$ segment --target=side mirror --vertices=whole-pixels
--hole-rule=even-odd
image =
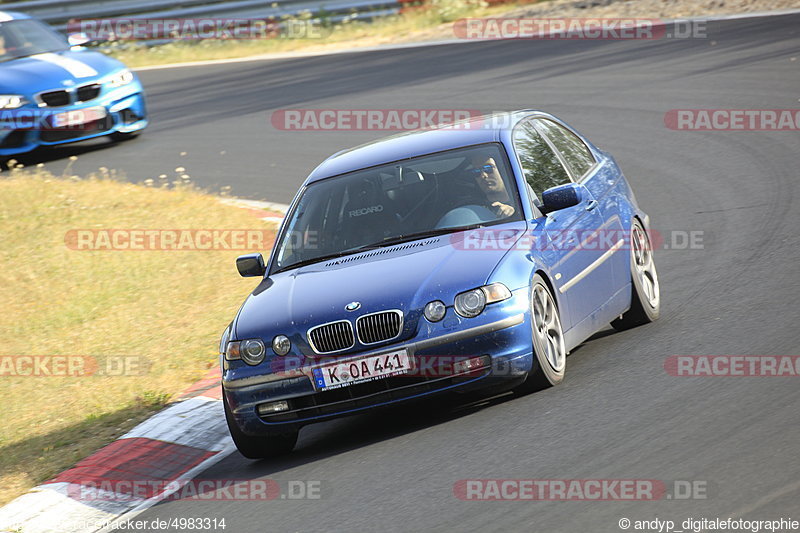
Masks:
[[[92,39],[84,33],[72,33],[67,36],[68,43],[72,49],[82,49],[86,45],[92,42]]]
[[[575,183],[569,183],[545,190],[542,194],[542,203],[540,210],[545,214],[577,205],[584,199],[585,189],[583,185]]]
[[[260,253],[256,253],[239,256],[236,261],[237,270],[242,277],[250,277],[263,276],[266,271],[266,266],[263,257]]]

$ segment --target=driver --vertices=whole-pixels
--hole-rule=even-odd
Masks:
[[[474,155],[470,160],[473,168],[471,170],[481,191],[485,194],[491,210],[499,217],[504,218],[513,215],[515,210],[511,203],[510,195],[506,188],[504,181],[499,172],[494,158],[483,155]]]

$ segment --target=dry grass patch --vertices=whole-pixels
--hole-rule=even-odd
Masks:
[[[325,27],[320,38],[248,40],[206,40],[198,42],[179,42],[153,47],[129,45],[110,48],[109,53],[132,67],[140,67],[197,61],[231,59],[287,52],[312,52],[353,49],[388,44],[434,41],[454,38],[453,21],[460,18],[493,16],[535,18],[589,17],[594,18],[660,18],[665,19],[712,15],[723,15],[800,8],[800,0],[545,0],[522,0],[499,3],[483,0],[428,0],[429,8],[414,9],[399,15],[381,18],[371,22],[352,19]],[[302,19],[311,18],[308,12]]]
[[[371,22],[351,19],[334,25],[324,25],[318,38],[283,38],[240,40],[209,40],[177,42],[151,47],[131,45],[122,45],[110,48],[107,52],[131,67],[151,66],[196,61],[230,59],[286,52],[312,52],[347,49],[388,44],[454,38],[452,23],[459,18],[498,15],[542,0],[523,0],[490,6],[484,0],[434,0],[434,6],[426,9],[413,9],[403,14],[376,19]]]
[[[0,355],[48,355],[135,356],[150,368],[143,376],[21,377],[0,376],[0,505],[61,471],[128,430],[215,366],[218,337],[254,283],[239,277],[233,264],[238,251],[74,251],[65,246],[65,233],[71,229],[125,228],[166,229],[264,229],[269,227],[249,211],[220,204],[218,199],[186,185],[184,180],[158,187],[100,178],[77,179],[53,176],[41,169],[0,172],[0,340]]]

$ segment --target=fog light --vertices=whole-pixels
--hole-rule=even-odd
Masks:
[[[484,366],[482,357],[475,357],[469,359],[457,361],[453,364],[453,373],[458,374],[465,373],[482,368]]]
[[[289,405],[288,401],[280,401],[261,404],[257,406],[257,411],[259,415],[281,412],[289,410]]]

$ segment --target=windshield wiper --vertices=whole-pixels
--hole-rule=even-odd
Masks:
[[[312,264],[352,254],[356,252],[351,250],[347,250],[341,252],[323,255],[316,257],[296,262],[279,268],[272,273],[275,274],[288,270],[298,268]]]
[[[387,238],[379,242],[360,246],[342,251],[337,253],[328,254],[296,262],[286,266],[279,268],[272,273],[275,274],[288,270],[297,268],[324,261],[358,253],[408,241],[421,239],[484,227],[483,223],[472,224],[472,225],[457,227],[445,228],[401,235]]]
[[[483,223],[472,224],[472,225],[457,227],[444,228],[389,237],[379,242],[361,246],[348,250],[348,252],[356,252],[370,250],[401,243],[413,240],[417,240],[455,232],[466,231],[479,228],[484,227]]]

